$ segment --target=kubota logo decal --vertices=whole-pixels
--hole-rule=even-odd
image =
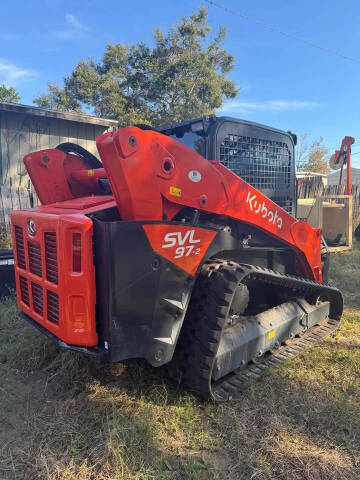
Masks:
[[[171,232],[167,233],[164,237],[164,243],[162,244],[162,248],[170,248],[179,245],[176,249],[174,254],[174,258],[180,258],[184,256],[188,256],[192,254],[196,255],[200,254],[201,249],[199,248],[194,249],[194,244],[200,243],[200,239],[195,239],[194,236],[195,230],[188,230],[185,232],[178,231],[176,232]],[[186,245],[187,242],[190,245]]]
[[[251,211],[258,215],[259,214],[262,218],[267,219],[269,223],[271,223],[281,229],[283,225],[283,220],[275,208],[275,211],[269,209],[266,205],[267,205],[265,201],[258,201],[256,194],[251,195],[251,192],[249,191],[247,196],[246,203],[248,203]]]

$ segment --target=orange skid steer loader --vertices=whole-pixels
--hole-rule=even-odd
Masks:
[[[335,330],[341,318],[343,306],[341,292],[325,283],[329,252],[320,231],[293,216],[295,206],[293,160],[294,136],[254,124],[212,117],[201,119],[165,127],[157,131],[143,127],[130,127],[103,134],[96,140],[101,161],[78,145],[68,144],[28,154],[23,160],[42,206],[12,212],[12,225],[18,305],[25,318],[63,348],[87,354],[103,356],[113,363],[134,357],[143,358],[156,367],[175,361],[186,385],[203,396],[223,401],[233,397],[269,369],[298,354]]]

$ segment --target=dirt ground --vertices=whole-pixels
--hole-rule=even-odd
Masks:
[[[0,304],[0,480],[91,480],[209,479],[312,480],[323,479],[360,480],[360,249],[332,256],[331,280],[344,292],[347,306],[340,330],[320,344],[280,368],[269,373],[261,382],[254,385],[238,399],[223,405],[202,402],[170,381],[163,371],[155,370],[139,361],[110,367],[96,360],[91,360],[59,350],[18,317],[14,299],[9,299]]]

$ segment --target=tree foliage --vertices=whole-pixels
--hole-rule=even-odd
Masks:
[[[48,87],[49,91],[47,94],[42,94],[35,98],[34,102],[37,106],[54,110],[58,110],[63,111],[80,113],[82,112],[81,108],[78,102],[68,94],[65,88],[61,88],[55,84],[48,83]]]
[[[20,96],[14,87],[8,87],[4,84],[3,84],[1,85],[0,86],[0,102],[18,103],[20,100]]]
[[[329,168],[329,151],[323,144],[323,138],[321,137],[317,140],[313,141],[308,147],[307,139],[308,135],[306,134],[301,135],[299,143],[297,149],[297,169],[300,171],[312,172],[326,174],[330,171]]]
[[[223,27],[212,38],[206,8],[201,8],[189,17],[184,17],[177,25],[165,33],[158,29],[154,33],[154,46],[151,47],[143,42],[130,46],[108,43],[101,62],[97,63],[92,59],[80,61],[75,67],[71,75],[65,78],[63,89],[49,84],[49,92],[33,100],[36,104],[46,107],[70,111],[82,108],[92,112],[99,116],[117,119],[122,126],[137,123],[146,123],[156,125],[180,121],[211,113],[221,106],[225,98],[234,98],[238,93],[233,81],[228,79],[227,74],[234,68],[234,57],[226,52],[222,46],[227,32]]]

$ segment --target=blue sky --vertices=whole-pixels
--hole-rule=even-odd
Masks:
[[[352,152],[360,152],[360,31],[359,27],[360,3],[354,0],[335,1],[285,0],[220,0],[216,2],[231,10],[238,12],[324,47],[354,57],[357,61],[349,61],[321,50],[315,49],[258,26],[236,15],[199,1],[140,0],[109,2],[90,0],[2,0],[2,25],[0,33],[0,83],[13,84],[20,91],[22,103],[31,104],[34,97],[45,91],[48,81],[60,83],[71,71],[78,60],[89,57],[100,60],[107,42],[135,43],[141,40],[151,43],[153,28],[159,27],[165,30],[174,25],[179,17],[190,14],[202,5],[208,6],[210,23],[214,30],[220,25],[226,25],[229,32],[224,46],[236,57],[236,66],[231,76],[241,90],[238,98],[225,103],[221,113],[262,123],[299,134],[308,132],[310,140],[324,136],[324,144],[332,151],[339,146],[344,135],[351,135],[357,139]],[[353,165],[360,166],[360,154],[353,157]]]

